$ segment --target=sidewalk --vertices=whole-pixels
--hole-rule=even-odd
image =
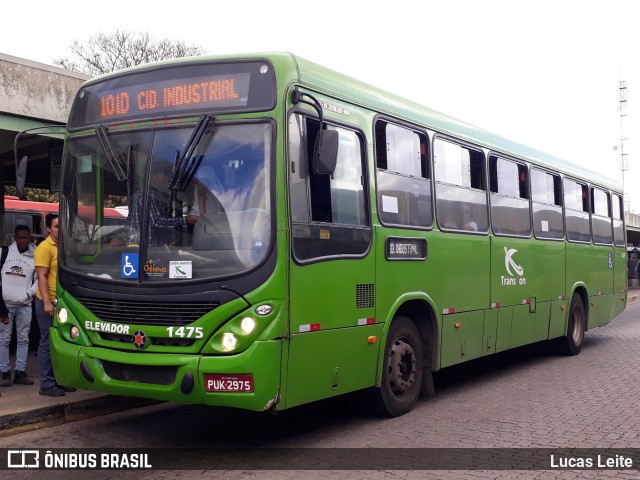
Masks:
[[[12,435],[21,432],[115,412],[158,403],[156,400],[116,396],[82,390],[69,393],[61,397],[50,397],[39,395],[38,364],[35,352],[29,352],[27,364],[27,372],[30,378],[34,380],[34,385],[13,385],[9,387],[0,387],[0,437]],[[628,303],[640,300],[640,289],[629,289]],[[13,355],[11,362],[13,366]]]
[[[47,397],[39,394],[38,364],[35,352],[29,351],[27,363],[27,373],[30,379],[34,380],[34,385],[25,385],[15,384],[8,387],[0,387],[0,437],[8,436],[25,431],[56,425],[63,423],[148,405],[158,403],[156,400],[116,396],[82,390],[68,393],[61,397]],[[14,366],[14,354],[11,354],[11,365]]]

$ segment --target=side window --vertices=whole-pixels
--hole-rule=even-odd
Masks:
[[[481,151],[469,148],[437,137],[434,142],[434,162],[436,186],[436,203],[438,224],[441,229],[451,231],[484,233],[488,232],[488,220],[486,190],[486,179],[484,163],[484,156]]]
[[[561,180],[559,176],[532,167],[531,172],[531,187],[533,218],[533,228],[535,237],[542,239],[564,239],[564,226],[562,208],[562,195]]]
[[[383,121],[377,121],[375,128],[375,133],[377,173],[377,192],[378,211],[381,222],[386,225],[396,225],[422,227],[431,227],[433,222],[431,191],[428,156],[428,139],[424,134]]]
[[[597,244],[611,245],[613,241],[612,220],[610,214],[610,194],[598,188],[592,187],[591,191],[592,217],[592,223],[593,241]]]
[[[371,239],[371,235],[365,191],[363,143],[361,136],[357,132],[343,128],[330,125],[326,128],[337,130],[339,134],[339,144],[336,168],[333,175],[315,174],[312,167],[313,151],[320,126],[318,120],[299,114],[293,114],[289,121],[289,183],[291,216],[293,224],[293,250],[295,258],[302,262],[329,256],[361,256],[367,252]]]
[[[529,211],[528,176],[528,170],[526,165],[518,163],[495,156],[489,156],[489,169],[492,228],[496,234],[503,235],[530,236],[531,226]]]
[[[625,239],[624,220],[622,202],[622,197],[613,193],[612,198],[612,206],[613,228],[615,246],[622,247],[626,245]]]
[[[564,183],[564,190],[565,210],[567,237],[569,241],[580,242],[591,242],[591,237],[590,224],[588,187],[584,184],[579,183],[565,178]]]

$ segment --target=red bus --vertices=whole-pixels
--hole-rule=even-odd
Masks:
[[[41,240],[46,237],[45,217],[49,212],[58,213],[59,209],[59,203],[42,202],[22,200],[15,196],[4,195],[4,221],[0,241],[0,245],[8,245],[12,243],[16,226],[23,225],[28,226],[31,232],[33,242],[37,244]],[[112,218],[114,225],[123,226],[126,220],[126,213],[120,210],[113,208],[105,208],[104,211],[105,216]],[[87,220],[87,223],[93,223],[91,220],[95,214],[95,207],[84,207],[86,212],[81,211],[79,217]]]

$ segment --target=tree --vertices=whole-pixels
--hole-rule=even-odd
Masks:
[[[54,59],[54,64],[66,69],[94,76],[114,71],[119,69],[155,61],[204,54],[204,48],[168,38],[158,39],[151,38],[148,32],[132,32],[116,28],[113,33],[107,34],[101,32],[94,36],[90,37],[86,43],[82,44],[77,40],[73,40],[72,44],[69,48],[74,56]]]

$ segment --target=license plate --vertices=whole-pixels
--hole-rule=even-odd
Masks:
[[[240,375],[218,374],[204,374],[206,392],[236,392],[249,393],[254,391],[253,375]]]

